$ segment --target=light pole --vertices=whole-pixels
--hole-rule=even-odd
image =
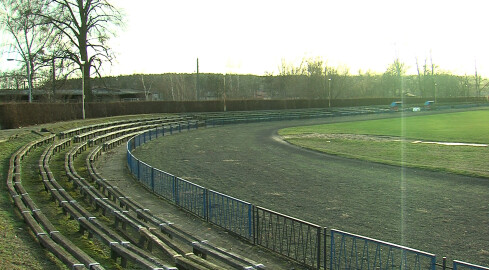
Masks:
[[[223,107],[225,113],[227,109],[226,106],[226,74],[224,74],[224,83],[223,87],[224,85],[223,94]]]
[[[82,69],[82,87],[81,92],[82,90],[82,119],[85,119],[85,100],[84,87],[85,73],[84,75],[85,65],[86,61],[81,61]]]
[[[31,79],[30,64],[28,61],[22,61],[11,58],[8,58],[7,61],[11,61],[24,62],[26,63],[27,75],[28,85],[29,89],[29,93],[28,100],[30,104],[32,101],[32,83]]]
[[[434,84],[435,88],[434,97],[435,104],[436,104],[437,98],[437,92],[438,84],[436,83]]]
[[[328,81],[328,91],[329,89],[328,98],[328,106],[330,109],[331,105],[331,80],[333,79],[329,78]]]

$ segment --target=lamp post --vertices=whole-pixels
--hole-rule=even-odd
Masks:
[[[224,74],[224,83],[223,87],[224,85],[223,94],[223,107],[225,113],[227,109],[226,106],[226,74]]]
[[[328,106],[330,109],[331,105],[331,80],[333,79],[329,78],[328,81],[328,91],[329,89],[328,98]]]
[[[85,67],[85,61],[81,61],[82,69],[82,90],[81,88],[82,94],[82,119],[85,119],[85,99],[84,88],[85,72],[84,73]]]
[[[434,85],[435,87],[434,98],[435,104],[437,101],[437,92],[438,84],[436,83]]]
[[[28,85],[29,89],[29,93],[28,100],[30,104],[32,101],[32,84],[30,68],[30,63],[27,61],[22,61],[11,58],[9,58],[6,60],[12,62],[10,61],[24,62],[26,63],[27,75]]]
[[[51,62],[52,76],[52,95],[53,95],[52,99],[55,99],[55,94],[56,86],[55,88],[56,79],[55,62],[55,58],[54,53],[51,58],[41,58],[41,59],[44,63]],[[51,96],[50,99],[51,101]]]

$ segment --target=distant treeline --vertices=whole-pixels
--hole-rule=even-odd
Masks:
[[[458,97],[479,97],[487,93],[487,89],[472,77],[446,74],[439,74],[422,76],[412,75],[398,76],[394,74],[372,74],[368,73],[355,75],[351,75],[347,73],[308,75],[304,74],[296,75],[287,74],[283,75],[268,75],[264,76],[233,74],[165,74],[139,74],[123,76],[98,78],[94,80],[92,85],[96,87],[120,89],[135,89],[145,91],[148,95],[148,100],[153,99],[172,101],[202,100],[241,99],[338,99],[361,98],[384,98],[417,97],[430,99]],[[80,84],[78,80],[72,87],[77,88]]]
[[[460,76],[441,71],[434,63],[428,64],[426,59],[423,66],[417,66],[417,75],[406,75],[406,65],[397,59],[390,64],[383,73],[360,72],[352,75],[347,67],[340,68],[328,66],[321,58],[304,59],[299,65],[290,64],[283,61],[277,74],[255,75],[202,73],[198,74],[194,73],[139,74],[94,78],[91,81],[92,88],[143,90],[148,100],[178,101],[240,99],[305,99],[310,100],[321,99],[386,98],[416,97],[428,99],[487,96],[489,92],[488,84],[478,74]],[[56,81],[56,87],[60,89],[80,89],[81,83],[80,79],[70,79],[66,81]],[[47,90],[54,89],[52,81],[48,80],[38,88]]]

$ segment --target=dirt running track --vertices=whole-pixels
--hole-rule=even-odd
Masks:
[[[148,164],[203,186],[258,205],[320,225],[412,247],[439,255],[489,266],[489,232],[480,232],[481,224],[489,228],[489,198],[485,195],[489,189],[489,180],[416,169],[410,169],[348,159],[305,150],[285,143],[278,138],[277,130],[284,127],[340,121],[352,121],[385,116],[357,116],[301,121],[271,122],[225,126],[205,129],[170,136],[150,142],[136,150],[135,154]],[[147,194],[145,190],[135,186],[133,180],[127,177],[125,166],[125,147],[121,147],[102,159],[99,169],[106,178],[116,180],[118,186],[127,188],[127,193],[139,198],[155,213],[159,213],[167,219],[200,233],[230,249],[237,249],[237,253],[254,251],[251,247],[241,245],[234,239],[221,231],[215,229],[196,218],[176,210],[165,202]],[[294,266],[287,264],[279,265],[270,255],[254,252],[255,259],[273,268],[288,269]],[[457,197],[434,197],[432,190],[442,185],[445,189],[456,191]],[[478,207],[463,210],[460,206],[468,203]],[[452,235],[458,235],[470,241],[462,241]],[[457,246],[459,251],[454,251],[453,246]]]

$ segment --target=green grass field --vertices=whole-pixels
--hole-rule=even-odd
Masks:
[[[319,151],[348,157],[389,164],[432,169],[474,176],[489,177],[489,169],[487,162],[489,147],[459,146],[413,143],[417,141],[464,143],[489,144],[489,110],[465,112],[376,120],[288,128],[280,130],[279,134],[289,142],[303,147]]]

